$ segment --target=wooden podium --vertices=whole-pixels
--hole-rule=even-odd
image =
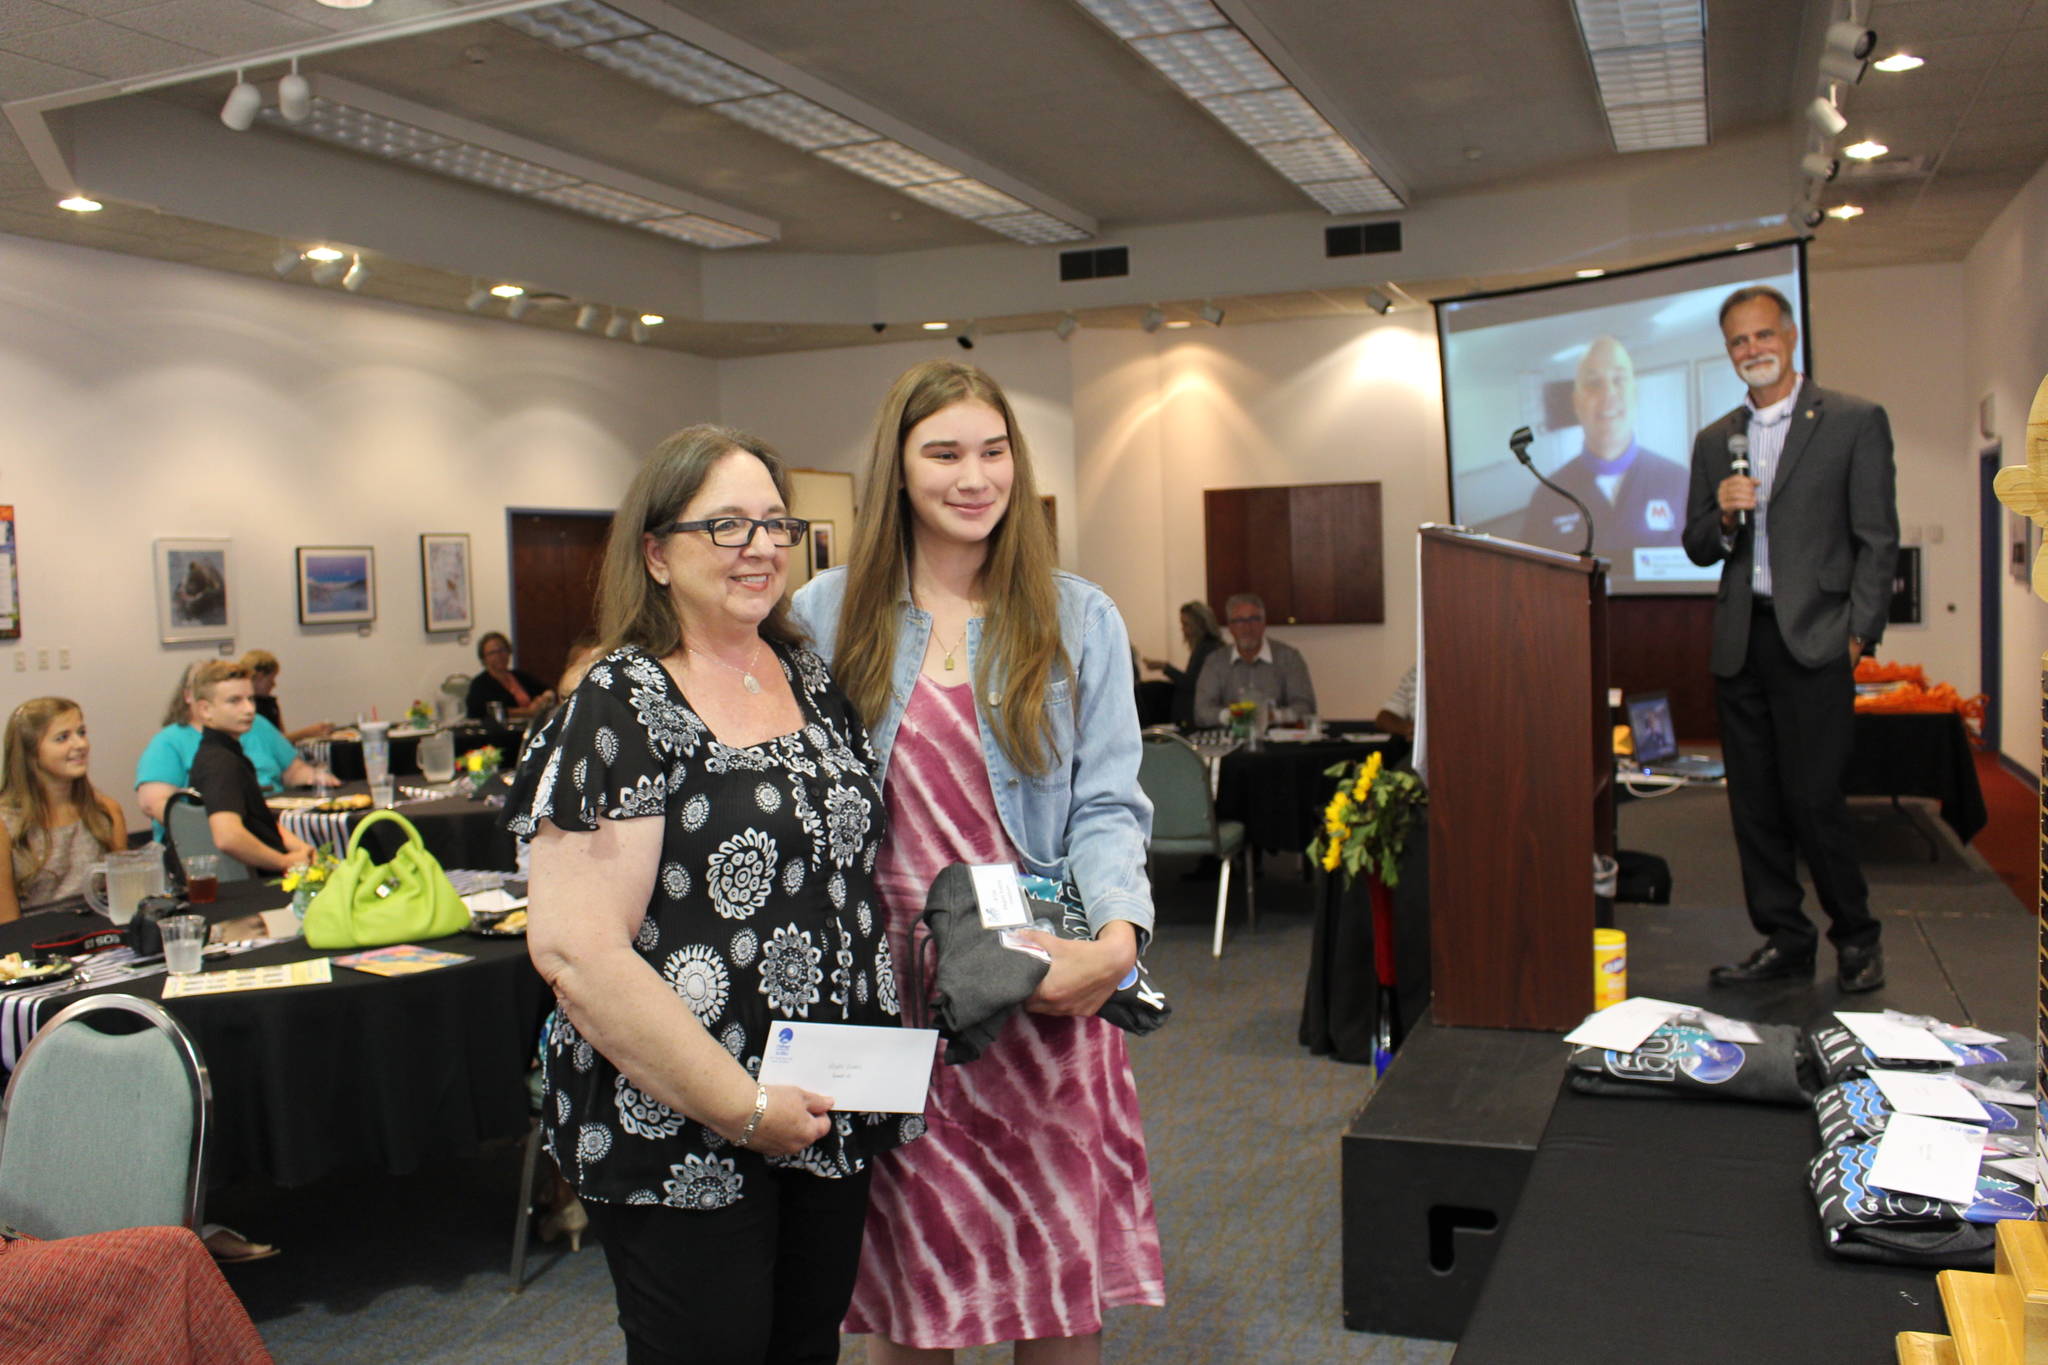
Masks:
[[[1430,856],[1433,1010],[1438,1025],[1567,1031],[1592,1009],[1593,853],[1613,853],[1612,735],[1609,704],[1606,564],[1450,527],[1425,525],[1420,532]]]

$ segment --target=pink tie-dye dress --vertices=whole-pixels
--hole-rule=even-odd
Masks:
[[[876,1157],[860,1275],[844,1328],[920,1348],[949,1348],[1096,1332],[1105,1307],[1164,1304],[1161,1256],[1135,1084],[1120,1030],[1101,1020],[1019,1013],[980,1059],[962,1066],[936,1065],[925,1113],[929,1131],[922,1139]],[[890,828],[876,870],[897,967],[909,963],[909,937],[933,877],[950,862],[1013,862],[1017,856],[1001,825],[981,751],[971,685],[943,686],[920,677],[895,740],[885,786]],[[920,1011],[904,992],[906,1023],[924,1023]]]

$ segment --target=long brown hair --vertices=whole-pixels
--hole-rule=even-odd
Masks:
[[[665,438],[641,468],[613,519],[599,579],[597,605],[599,657],[623,645],[633,644],[660,659],[683,645],[682,628],[667,590],[649,575],[643,550],[643,536],[676,519],[702,487],[713,466],[726,455],[738,450],[756,457],[765,466],[785,507],[790,501],[789,481],[781,458],[761,439],[728,427],[699,423]],[[801,646],[806,638],[791,618],[786,594],[758,627],[762,637],[772,642]]]
[[[0,816],[4,816],[15,840],[17,893],[22,885],[41,871],[52,851],[52,841],[46,832],[54,815],[47,790],[37,774],[37,756],[41,742],[56,721],[75,712],[83,719],[82,709],[74,701],[59,697],[42,697],[20,704],[9,717],[4,734],[5,779],[0,779]],[[114,825],[88,776],[82,775],[70,783],[69,797],[77,817],[103,849],[113,851]]]
[[[878,415],[862,487],[865,507],[853,540],[832,672],[867,723],[873,726],[889,701],[900,620],[898,604],[908,593],[914,540],[903,469],[908,432],[932,415],[965,400],[986,403],[1001,416],[1009,436],[1013,474],[1008,509],[991,533],[977,586],[985,606],[984,630],[973,681],[978,698],[999,694],[1002,703],[990,710],[996,742],[1014,765],[1027,772],[1044,773],[1054,759],[1053,728],[1044,697],[1055,675],[1071,671],[1059,628],[1055,539],[1042,507],[1025,441],[1001,387],[980,368],[958,361],[930,360],[912,367],[896,380]]]

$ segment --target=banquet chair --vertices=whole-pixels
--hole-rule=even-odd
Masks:
[[[167,833],[167,843],[181,870],[184,858],[196,854],[216,854],[220,881],[225,882],[246,880],[254,875],[246,864],[220,852],[213,839],[203,803],[197,792],[190,789],[179,789],[166,801],[164,822]]]
[[[212,1101],[209,1074],[194,1040],[158,1003],[122,993],[75,1000],[38,1032],[18,1061],[0,1104],[0,1221],[45,1240],[134,1227],[181,1225],[199,1231],[203,1200],[205,1148]],[[141,1020],[139,1028],[124,1032],[103,1031],[100,1024]]]
[[[1243,822],[1217,820],[1208,764],[1198,749],[1177,734],[1149,731],[1144,734],[1139,783],[1154,807],[1149,853],[1213,855],[1220,864],[1212,955],[1221,958],[1232,857],[1242,857],[1248,927],[1256,927],[1256,906],[1250,851]]]

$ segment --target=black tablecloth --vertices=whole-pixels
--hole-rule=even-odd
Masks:
[[[414,976],[387,979],[337,966],[331,984],[162,1001],[192,1034],[210,1071],[214,1098],[207,1167],[216,1182],[254,1173],[284,1186],[307,1183],[337,1169],[368,1164],[400,1175],[417,1170],[430,1155],[468,1150],[482,1140],[523,1133],[529,1114],[525,1077],[551,997],[528,960],[524,938],[492,939],[460,934],[425,945],[471,955],[473,961]],[[108,921],[94,914],[50,911],[0,926],[0,953],[26,948],[31,942]],[[201,909],[213,921],[287,903],[285,894],[265,882],[225,883],[218,903]],[[208,970],[266,965],[332,955],[296,941],[208,962]],[[155,976],[106,988],[159,1001],[165,977]],[[75,995],[42,1002],[40,1021],[54,1017]]]
[[[1919,796],[1939,800],[1941,817],[1965,843],[1984,827],[1988,816],[1966,730],[1959,715],[1953,711],[1937,713],[1858,713],[1855,718],[1855,744],[1844,785],[1848,795]]]
[[[1643,1365],[1647,1362],[1742,1362],[1753,1365],[1891,1361],[1897,1331],[1943,1331],[1933,1271],[1844,1262],[1825,1251],[1804,1167],[1819,1145],[1811,1111],[1739,1104],[1588,1097],[1565,1089],[1561,1093],[1481,1297],[1455,1354],[1456,1365],[1514,1365],[1569,1361],[1577,1365]]]
[[[484,800],[458,796],[422,801],[402,801],[394,808],[418,829],[424,846],[446,867],[509,871],[516,870],[516,839],[502,827],[505,810]],[[364,836],[372,856],[382,862],[390,859],[404,834],[389,822],[382,822]],[[358,780],[326,793],[295,789],[287,795],[325,795],[366,793],[368,786]],[[307,836],[313,844],[332,843],[338,855],[345,850],[347,835],[338,831],[330,834],[323,830],[320,839]],[[346,829],[350,831],[371,813],[367,810],[346,813]],[[502,773],[496,784],[486,790],[486,797],[503,791],[506,779]]]
[[[1325,770],[1338,763],[1362,760],[1376,749],[1387,747],[1388,741],[1328,740],[1310,743],[1267,742],[1258,752],[1242,747],[1224,756],[1216,799],[1218,819],[1243,821],[1251,845],[1263,852],[1300,852],[1315,837],[1336,782]]]
[[[1380,986],[1368,881],[1362,878],[1346,888],[1340,877],[1316,872],[1315,923],[1297,1041],[1314,1053],[1357,1064],[1373,1063],[1383,1005],[1391,1011],[1388,1033],[1394,1047],[1409,1033],[1428,1004],[1431,985],[1429,926],[1427,820],[1417,819],[1402,854],[1399,883],[1391,890],[1394,983],[1383,996]]]
[[[501,750],[504,766],[509,769],[516,761],[523,728],[493,725],[480,721],[467,721],[453,727],[457,756],[493,744]],[[357,740],[330,740],[330,766],[335,775],[345,781],[360,781],[366,778],[361,742]],[[391,771],[396,777],[418,774],[417,748],[422,736],[407,735],[390,738]]]

